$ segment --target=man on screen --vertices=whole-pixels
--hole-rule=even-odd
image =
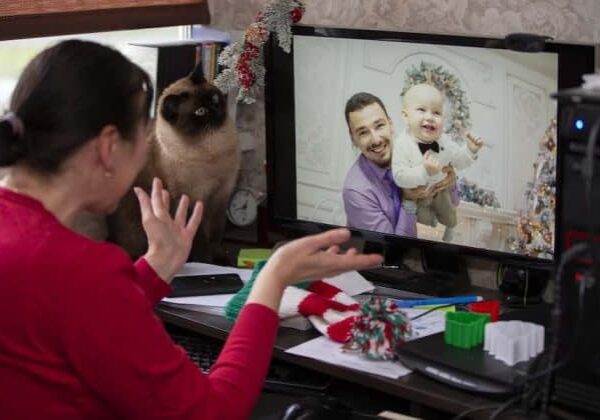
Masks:
[[[426,197],[455,184],[455,173],[450,167],[443,169],[449,175],[428,191],[423,186],[402,192],[395,184],[391,171],[392,143],[394,136],[393,124],[382,101],[374,95],[362,92],[352,96],[346,103],[345,114],[352,143],[362,152],[347,174],[343,189],[343,201],[349,227],[391,234],[413,237],[417,237],[415,206],[402,206],[402,199],[413,201]]]

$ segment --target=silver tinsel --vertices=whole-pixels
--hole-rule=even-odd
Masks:
[[[268,31],[272,33],[276,33],[281,48],[287,53],[291,52],[292,37],[291,28],[292,22],[290,14],[296,7],[304,7],[304,2],[296,0],[281,0],[270,2],[266,7],[263,16],[263,20]]]
[[[238,88],[237,101],[250,104],[255,102],[256,97],[264,86],[264,78],[265,74],[263,48],[263,44],[255,45],[249,44],[246,35],[244,41],[234,43],[223,50],[219,57],[219,64],[224,68],[214,82],[216,86],[224,92],[231,92]],[[272,0],[265,7],[264,11],[258,15],[256,24],[263,27],[269,34],[276,34],[280,47],[287,53],[291,52],[292,37],[291,26],[294,22],[292,20],[292,12],[297,8],[304,9],[305,5],[303,0]],[[252,48],[258,48],[258,53],[254,58],[245,61],[248,67],[245,76],[253,78],[249,86],[243,86],[240,79],[242,75],[239,69],[240,58],[244,52]]]

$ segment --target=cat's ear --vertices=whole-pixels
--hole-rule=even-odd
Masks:
[[[201,62],[199,62],[195,67],[189,77],[193,84],[198,85],[205,83],[206,83],[206,80],[203,71],[203,67]]]
[[[170,122],[174,122],[177,118],[180,104],[183,99],[181,95],[167,95],[163,100],[162,105],[160,110],[162,117],[166,120]]]

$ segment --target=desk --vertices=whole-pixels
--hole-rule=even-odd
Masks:
[[[319,336],[315,330],[302,331],[280,327],[273,356],[277,359],[291,363],[329,375],[333,377],[364,386],[410,402],[410,415],[432,418],[426,414],[432,409],[438,412],[458,414],[471,408],[498,403],[498,401],[487,398],[483,395],[479,395],[462,391],[437,382],[419,374],[411,374],[394,380],[364,373],[285,353],[287,349]],[[224,340],[227,336],[232,327],[233,323],[220,316],[212,315],[159,305],[157,309],[157,314],[164,322],[175,325],[200,334]],[[472,293],[486,296],[496,293],[487,289],[473,288]],[[478,418],[487,418],[491,411],[481,411]]]

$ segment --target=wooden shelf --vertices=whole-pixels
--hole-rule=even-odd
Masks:
[[[207,1],[203,1],[193,4],[131,7],[110,9],[77,11],[72,12],[7,16],[0,16],[0,41],[14,39],[87,33],[169,26],[210,23],[210,16]]]

